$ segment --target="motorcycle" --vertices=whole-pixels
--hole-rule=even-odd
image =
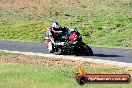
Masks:
[[[91,48],[82,41],[82,39],[81,35],[78,35],[79,32],[75,31],[61,35],[61,38],[58,38],[61,40],[57,41],[56,42],[53,46],[54,52],[51,53],[62,55],[71,54],[80,55],[84,54],[89,56],[93,55],[93,52]],[[48,40],[48,41],[46,44],[48,48],[48,42],[51,40]]]

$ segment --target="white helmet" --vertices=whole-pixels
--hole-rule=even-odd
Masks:
[[[52,27],[57,28],[59,28],[60,27],[58,22],[53,22]]]

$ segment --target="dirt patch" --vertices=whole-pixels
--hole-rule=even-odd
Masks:
[[[58,7],[56,8],[60,8],[57,6],[60,6],[62,8],[67,8],[72,7],[78,5],[77,1],[76,3],[72,1],[62,0],[56,0],[58,1],[52,0],[17,0],[9,1],[5,0],[7,1],[2,0],[1,2],[0,0],[0,8],[8,9],[12,8],[10,9],[21,10],[27,12],[34,12],[34,10],[36,14],[36,12],[40,13],[44,13],[49,10]]]
[[[76,68],[81,64],[83,64],[83,68],[87,68],[91,70],[88,71],[88,73],[125,73],[132,74],[132,68],[127,68],[129,67],[123,68],[125,67],[119,67],[115,65],[111,65],[95,63],[88,62],[82,61],[65,60],[63,59],[47,58],[46,57],[30,56],[23,55],[17,54],[11,54],[7,55],[1,55],[0,58],[0,62],[5,63],[12,63],[27,64],[36,65],[45,66],[49,66],[60,67],[64,67],[68,66],[72,68],[72,67],[76,67]],[[103,69],[105,70],[101,71],[96,72],[93,70],[92,69]],[[114,72],[110,70],[113,69],[114,69]],[[111,71],[106,71],[109,70]]]
[[[70,66],[77,65],[81,62],[79,61],[72,61],[59,59],[49,58],[35,56],[31,56],[19,55],[8,55],[4,56],[5,55],[1,56],[0,57],[0,61],[6,63],[16,63],[27,64],[31,64],[45,66],[53,66],[60,67],[64,67],[68,65]]]

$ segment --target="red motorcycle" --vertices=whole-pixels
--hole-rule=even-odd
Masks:
[[[81,54],[89,55],[89,56],[93,55],[93,52],[91,48],[82,41],[82,37],[78,31],[71,31],[73,32],[66,33],[61,35],[61,39],[59,36],[58,38],[60,39],[56,39],[60,41],[56,41],[56,42],[53,46],[54,52],[51,53],[60,54],[64,54],[62,55],[66,54],[70,54],[83,55]],[[49,43],[51,43],[50,39],[47,39],[46,42],[47,47],[49,48]]]

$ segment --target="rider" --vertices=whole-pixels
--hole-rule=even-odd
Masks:
[[[67,32],[67,28],[63,27],[60,26],[58,22],[53,22],[52,26],[48,27],[47,30],[46,35],[46,39],[50,39],[50,43],[48,40],[48,48],[50,53],[54,52],[54,48],[53,47],[56,43],[56,42],[61,40],[62,33],[63,34],[65,34]]]

